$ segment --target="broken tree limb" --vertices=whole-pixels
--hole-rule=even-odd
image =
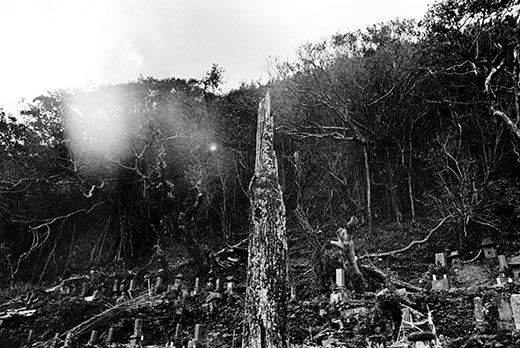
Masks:
[[[448,215],[441,220],[435,227],[430,230],[426,237],[420,240],[415,240],[411,242],[405,247],[395,250],[387,252],[379,253],[368,254],[358,257],[361,259],[365,258],[376,257],[395,256],[395,254],[401,253],[410,250],[413,246],[422,244],[428,241],[433,234],[449,219],[453,216],[452,215]]]
[[[331,244],[341,249],[341,256],[343,267],[351,280],[355,292],[360,293],[364,292],[366,288],[366,282],[362,272],[361,271],[358,262],[358,258],[355,253],[353,237],[353,233],[359,222],[358,218],[352,217],[345,228],[339,228],[337,232],[337,240],[330,241]]]

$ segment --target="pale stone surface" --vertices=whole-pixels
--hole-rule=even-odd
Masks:
[[[345,273],[343,269],[342,268],[338,268],[337,270],[336,268],[336,285],[339,287],[345,287]]]
[[[520,294],[512,294],[510,298],[510,302],[514,319],[515,328],[516,330],[520,330]]]
[[[508,265],[507,260],[505,255],[498,255],[499,269],[500,272],[504,272],[508,267]]]
[[[485,258],[487,259],[491,259],[496,257],[496,252],[494,247],[492,246],[486,246],[488,247],[483,247],[484,253]]]
[[[480,297],[475,297],[474,300],[474,312],[475,320],[477,323],[486,321],[485,320],[485,317],[483,307],[482,298]]]
[[[447,258],[445,253],[436,253],[435,256],[435,263],[437,266],[446,267],[447,265]]]
[[[196,324],[195,326],[194,339],[195,342],[200,342],[201,338],[201,326],[200,324]]]
[[[406,307],[402,309],[402,327],[405,328],[411,328],[412,326],[412,319],[410,311],[410,309]]]

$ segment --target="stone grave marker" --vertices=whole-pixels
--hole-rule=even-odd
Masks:
[[[53,339],[53,342],[51,346],[53,348],[57,348],[59,345],[59,333],[56,333]]]
[[[34,330],[30,329],[32,330],[29,330],[28,335],[26,341],[28,344],[30,346],[32,342],[34,333]]]
[[[496,253],[495,248],[496,244],[492,239],[491,237],[486,237],[481,241],[481,246],[484,252],[484,257],[487,259],[492,259],[496,257]]]
[[[449,256],[450,264],[452,266],[460,266],[462,263],[462,259],[460,254],[458,250],[454,250],[456,251],[452,251]]]
[[[199,293],[200,289],[199,288],[200,279],[198,277],[196,278],[195,279],[195,284],[194,288],[192,292],[192,296],[193,296]]]
[[[82,286],[82,288],[80,294],[81,297],[85,297],[87,293],[87,283],[83,283]]]
[[[226,292],[230,294],[233,294],[234,292],[234,287],[235,283],[233,282],[228,282],[227,285],[227,289],[226,289],[227,291]]]
[[[196,324],[195,327],[194,338],[193,340],[195,345],[197,345],[200,341],[201,343],[201,326],[200,324]]]
[[[133,292],[131,291],[135,291],[135,279],[131,279],[130,281],[129,290],[129,291]]]
[[[510,298],[510,302],[514,319],[514,323],[515,327],[516,330],[520,330],[520,294],[512,294]]]
[[[160,277],[157,277],[155,284],[155,292],[158,293],[159,293],[160,290],[162,285],[163,281],[162,277],[158,276]]]
[[[176,326],[174,338],[174,340],[176,343],[180,343],[181,324],[179,323],[177,323]]]
[[[432,290],[449,290],[450,288],[450,281],[449,277],[445,274],[444,276],[443,274],[443,278],[439,279],[434,275],[432,277]]]
[[[401,325],[404,329],[408,329],[413,327],[413,324],[410,309],[411,308],[405,307],[403,308],[402,309],[402,325]]]
[[[117,293],[119,289],[119,281],[118,279],[114,279],[114,281],[112,291],[115,293]]]
[[[112,327],[110,327],[108,332],[106,340],[106,343],[109,347],[112,343],[114,334],[114,328]]]
[[[221,279],[217,279],[215,285],[215,291],[219,292],[222,291],[223,287],[223,285]]]
[[[345,286],[345,274],[343,269],[342,268],[338,268],[337,270],[336,268],[336,286],[339,288],[344,288]]]
[[[66,337],[64,343],[64,348],[68,348],[72,347],[72,345],[73,337],[71,332],[68,332],[66,335]]]
[[[92,346],[96,344],[98,332],[96,330],[92,330],[91,333],[90,338],[87,344],[88,346]]]
[[[173,278],[175,278],[174,283],[174,289],[175,291],[179,290],[183,287],[184,283],[184,281],[183,274],[179,273]]]
[[[136,347],[138,346],[138,342],[142,341],[143,337],[142,336],[142,330],[143,320],[139,318],[135,319],[134,326],[134,332],[132,336],[130,338],[130,347]]]
[[[292,283],[290,290],[290,301],[292,302],[296,302],[297,300],[296,290],[296,286],[293,284]]]
[[[480,297],[476,297],[473,299],[474,305],[474,312],[475,326],[478,331],[483,331],[485,328],[487,324],[485,319],[485,315],[483,305],[482,298]]]
[[[506,294],[502,294],[497,301],[497,305],[498,309],[499,319],[497,323],[500,330],[512,330],[514,327],[514,323],[513,314],[510,302]]]
[[[153,290],[151,284],[151,278],[150,274],[146,274],[148,275],[145,275],[144,280],[145,280],[148,291],[148,293],[150,297],[153,295]]]
[[[447,267],[447,260],[446,253],[442,252],[443,253],[436,253],[435,256],[435,265],[438,266],[443,267]]]
[[[508,269],[508,265],[507,260],[505,255],[498,255],[499,269],[500,272],[503,272]]]
[[[503,274],[501,275],[500,276],[496,278],[497,282],[497,285],[502,286],[507,284],[508,282],[507,276],[506,278]]]

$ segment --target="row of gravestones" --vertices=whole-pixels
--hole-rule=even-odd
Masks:
[[[165,347],[188,348],[195,348],[201,344],[202,340],[201,324],[196,324],[195,327],[193,339],[189,340],[185,346],[181,339],[181,325],[177,323],[174,338],[167,343]],[[127,347],[132,348],[143,347],[144,338],[143,333],[143,319],[135,319],[133,333],[130,337],[130,341]],[[63,342],[59,339],[59,334],[56,334],[49,348],[56,348],[60,347],[65,348],[71,348],[73,345],[73,338],[72,333],[68,332]],[[105,342],[105,347],[115,347],[119,346],[113,341],[114,331],[114,327],[109,328]],[[99,342],[98,334],[98,330],[92,330],[89,340],[85,347],[96,347]],[[33,342],[34,331],[30,329],[26,342],[26,346],[30,347]],[[5,332],[0,332],[0,337]]]
[[[506,294],[502,294],[498,299],[496,304],[498,309],[499,319],[497,322],[498,329],[503,330],[520,330],[520,294],[513,294],[509,296]],[[481,297],[474,297],[474,311],[475,325],[478,330],[483,330],[488,324],[486,320],[486,311],[484,308],[483,302]]]
[[[498,260],[500,276],[496,280],[498,285],[504,285],[510,282],[520,283],[520,262],[516,261],[508,261],[505,255],[497,255],[495,247],[496,245],[491,238],[487,237],[482,240],[481,245],[484,258],[491,261]],[[463,262],[460,253],[456,250],[447,255],[446,253],[439,253],[435,254],[435,263],[436,265],[444,268],[460,266]],[[434,274],[432,277],[432,290],[449,290],[451,287],[451,281],[448,274],[443,274],[442,278],[438,279]],[[513,279],[505,277],[504,272],[509,269],[511,269],[513,275]],[[480,254],[480,251],[477,256],[477,258]]]
[[[224,290],[224,282],[218,278],[213,286],[213,282],[208,281],[203,289],[200,285],[200,279],[196,277],[194,286],[190,289],[186,286],[186,282],[181,273],[175,277],[174,284],[163,284],[163,278],[158,276],[152,286],[152,280],[150,276],[145,276],[145,287],[150,295],[161,293],[165,291],[169,292],[173,291],[177,291],[181,293],[183,297],[193,296],[199,293],[203,290],[220,292]],[[117,297],[123,299],[133,297],[137,291],[136,280],[131,278],[128,287],[122,282],[120,283],[118,279],[115,279],[112,287],[108,290]],[[102,289],[97,289],[89,296],[85,296],[88,290],[88,285],[84,282],[80,295],[88,301],[93,301],[101,298],[104,295]],[[235,290],[235,281],[230,281],[226,283],[226,292],[232,294]]]
[[[203,289],[200,287],[200,279],[196,277],[194,286],[190,291],[186,285],[186,281],[180,273],[175,278],[174,284],[170,284],[164,287],[162,277],[157,277],[153,287],[151,284],[151,276],[145,276],[145,285],[150,296],[166,291],[168,292],[176,292],[183,301],[188,297],[200,294],[203,290],[210,291],[215,291],[219,292],[223,291],[223,282],[220,278],[216,280],[214,286],[212,282],[208,281]],[[113,286],[110,290],[120,298],[132,297],[137,291],[135,279],[131,279],[127,290],[116,278]],[[141,346],[144,339],[142,335],[142,319],[135,319],[134,332],[130,339],[130,347],[136,347]],[[68,332],[62,346],[60,343],[59,334],[55,335],[51,347],[55,348],[59,347],[68,348],[72,346],[73,336]],[[102,298],[102,291],[99,289],[95,290],[91,296],[85,296],[88,284],[84,283],[80,295],[88,301],[93,301]],[[180,343],[180,324],[177,325],[173,341],[168,343],[166,347],[184,347]],[[195,327],[195,332],[194,339],[189,341],[185,347],[195,347],[200,340],[201,327],[199,323]],[[203,312],[210,315],[214,313],[216,308],[213,302],[202,304]],[[87,347],[95,346],[98,341],[98,332],[94,329],[87,344]],[[226,293],[233,294],[235,290],[235,282],[230,281],[226,283]],[[109,346],[113,346],[113,328],[110,328],[107,334],[106,342]],[[30,330],[26,339],[27,346],[31,346],[34,335],[34,330]],[[0,329],[0,341],[5,335],[5,329]],[[295,290],[291,287],[291,296],[295,295]]]

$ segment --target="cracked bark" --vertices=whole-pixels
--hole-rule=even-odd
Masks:
[[[259,105],[256,151],[255,173],[249,186],[251,210],[250,214],[252,229],[249,239],[249,249],[247,283],[243,337],[242,347],[255,348],[289,347],[288,338],[287,315],[287,243],[285,227],[285,208],[281,189],[278,180],[278,171],[275,153],[273,147],[273,119],[270,113],[270,98],[268,92]]]

